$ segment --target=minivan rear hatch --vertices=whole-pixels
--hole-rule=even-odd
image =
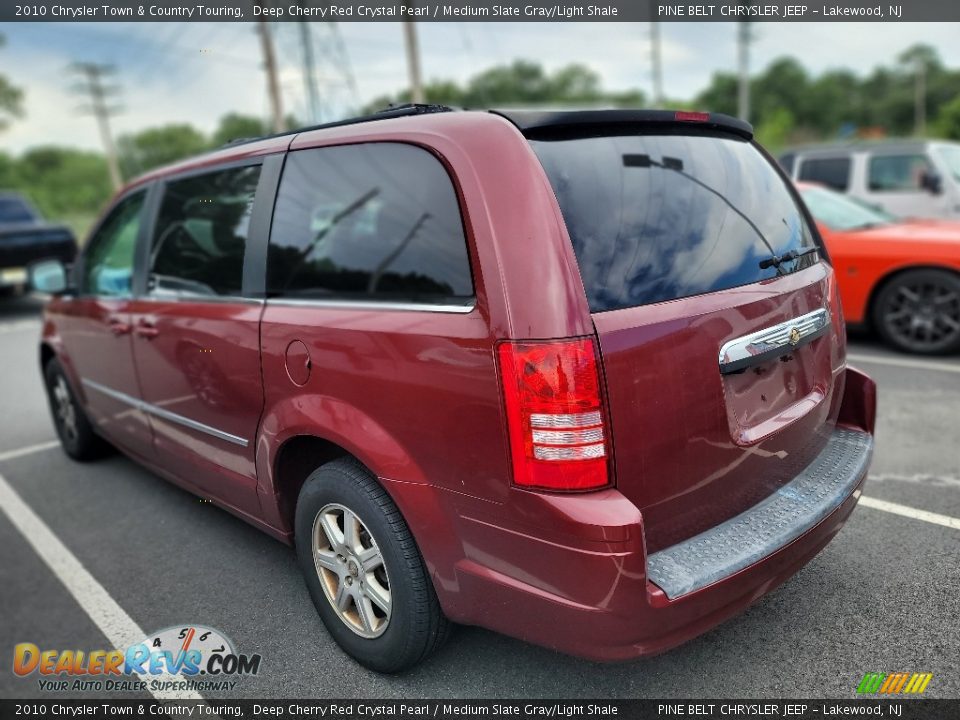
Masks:
[[[844,339],[834,298],[833,274],[819,240],[795,193],[767,156],[752,142],[750,127],[738,121],[699,114],[613,113],[570,114],[565,121],[518,122],[539,158],[556,195],[574,249],[599,342],[611,428],[614,472],[618,489],[642,509],[648,550],[652,552],[689,538],[746,510],[790,481],[822,451],[834,427],[844,360]]]

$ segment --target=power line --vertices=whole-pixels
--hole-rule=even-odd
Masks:
[[[111,65],[88,62],[76,62],[71,65],[71,70],[81,76],[81,83],[74,90],[89,96],[90,104],[81,108],[81,112],[92,114],[96,118],[104,149],[112,185],[115,191],[121,187],[122,181],[116,150],[109,122],[110,116],[119,112],[119,106],[108,104],[108,99],[117,94],[119,90],[118,86],[105,84],[105,79],[115,74],[117,70]]]

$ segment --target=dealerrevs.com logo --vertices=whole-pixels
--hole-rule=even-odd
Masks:
[[[237,654],[234,644],[224,635],[215,629],[200,625],[189,625],[163,629],[122,650],[74,650],[40,649],[35,643],[23,642],[14,647],[13,668],[15,675],[22,677],[38,675],[39,689],[46,691],[132,691],[233,690],[241,676],[256,675],[260,670],[261,654]]]

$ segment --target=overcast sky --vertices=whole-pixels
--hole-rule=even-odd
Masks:
[[[0,135],[0,147],[16,153],[36,144],[56,144],[100,148],[94,120],[77,112],[80,100],[69,92],[75,81],[66,69],[75,60],[115,64],[123,112],[113,120],[116,135],[153,125],[186,121],[209,132],[221,115],[232,111],[261,116],[267,115],[266,86],[254,24],[238,23],[52,23],[0,24],[8,43],[0,51],[0,71],[26,90],[26,116]],[[426,79],[447,78],[462,81],[480,70],[518,58],[536,59],[550,69],[574,62],[583,63],[599,73],[608,89],[642,88],[650,96],[649,29],[646,23],[541,24],[503,23],[419,24],[423,69]],[[780,55],[796,56],[812,73],[840,66],[864,75],[877,65],[890,64],[901,50],[920,41],[936,46],[947,66],[960,67],[960,24],[756,23],[752,65],[758,70]],[[662,23],[664,86],[668,97],[689,98],[707,85],[714,71],[736,68],[735,25],[726,23]],[[358,104],[405,87],[406,76],[401,25],[394,23],[341,23],[339,29],[356,82]],[[281,66],[285,108],[302,119],[307,115],[299,58],[298,28],[293,22],[274,26]],[[321,64],[321,76],[332,113],[341,113],[355,98],[332,64]],[[330,32],[320,23],[312,29],[318,40]]]

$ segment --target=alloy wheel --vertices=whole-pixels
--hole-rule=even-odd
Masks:
[[[70,443],[74,443],[78,440],[79,434],[77,423],[77,411],[64,377],[59,375],[53,388],[53,393],[56,406],[55,410],[58,423],[65,437]]]
[[[340,504],[328,504],[321,509],[314,521],[312,535],[312,555],[325,595],[341,621],[356,634],[366,638],[379,637],[386,629],[391,618],[392,597],[385,562],[376,541],[365,524],[352,510]]]
[[[904,348],[920,352],[934,350],[951,345],[960,335],[960,294],[953,288],[932,279],[898,284],[888,296],[881,317],[889,334]]]

